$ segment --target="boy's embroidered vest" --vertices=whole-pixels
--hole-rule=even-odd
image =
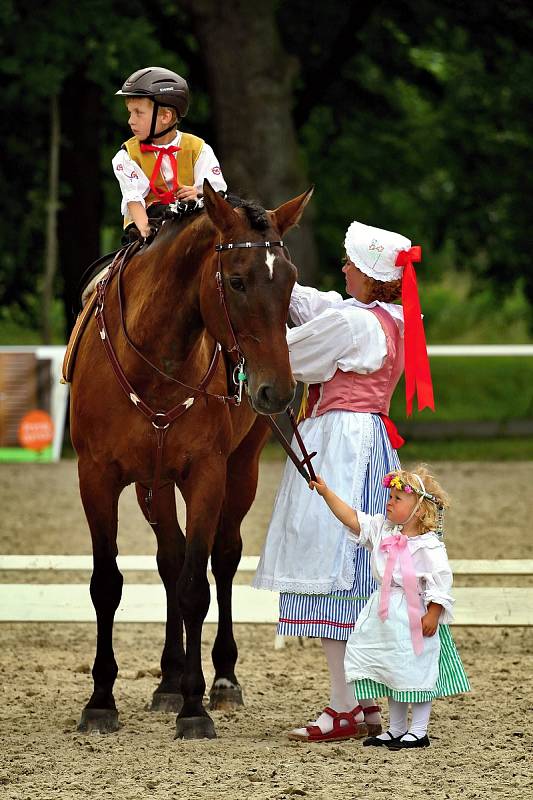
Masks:
[[[176,153],[179,185],[185,185],[190,186],[194,185],[194,166],[199,156],[205,140],[188,133],[182,133],[179,144],[180,150]],[[136,137],[132,137],[122,145],[134,162],[138,165],[150,181],[157,157],[156,152],[141,152],[139,141]],[[158,188],[164,190],[169,189],[160,172],[156,177],[155,183]],[[158,199],[151,190],[145,198],[146,208]],[[124,217],[124,228],[132,222],[130,218]]]
[[[331,410],[344,410],[358,412],[367,412],[388,415],[391,397],[403,371],[404,363],[404,355],[403,344],[397,324],[388,312],[378,306],[367,310],[376,316],[382,327],[386,336],[387,352],[383,365],[375,372],[368,374],[345,372],[339,369],[329,381],[321,384],[314,384],[309,387],[309,397],[305,416],[319,416]]]

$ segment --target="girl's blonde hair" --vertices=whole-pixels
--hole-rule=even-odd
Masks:
[[[387,474],[384,479],[384,485],[394,487],[396,478],[400,485],[395,487],[413,494],[418,498],[422,497],[420,504],[418,518],[422,532],[433,531],[440,531],[443,512],[450,504],[449,497],[433,475],[429,471],[426,464],[420,464],[412,470],[400,469]]]

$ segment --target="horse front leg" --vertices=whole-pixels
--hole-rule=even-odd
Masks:
[[[201,661],[201,646],[202,628],[210,603],[210,590],[207,574],[207,565],[223,500],[226,466],[223,457],[212,456],[194,464],[188,474],[186,481],[180,485],[187,509],[185,562],[178,583],[178,598],[184,622],[186,634],[185,668],[181,685],[183,697],[183,706],[176,720],[176,738],[196,739],[201,738],[216,738],[214,723],[202,704],[206,686]]]
[[[79,459],[79,472],[80,494],[91,533],[93,554],[93,571],[90,583],[90,593],[96,614],[97,626],[97,638],[96,653],[92,671],[94,686],[92,695],[82,712],[78,730],[84,732],[96,731],[102,733],[114,732],[119,729],[118,715],[113,694],[113,689],[118,671],[113,649],[113,630],[114,616],[121,599],[123,578],[116,564],[117,548],[116,542],[118,521],[118,500],[122,487],[117,485],[110,471],[106,473],[100,466],[90,461]]]
[[[183,704],[183,698],[181,692],[181,682],[184,668],[185,654],[183,642],[183,622],[177,596],[177,585],[185,554],[185,538],[180,528],[177,517],[174,483],[160,486],[158,494],[157,523],[152,526],[157,540],[157,560],[158,570],[165,589],[167,609],[165,639],[161,659],[161,681],[152,696],[150,711],[179,712]],[[136,483],[137,500],[144,515],[149,520],[145,499],[146,488]]]
[[[259,418],[245,438],[228,460],[225,496],[220,521],[211,556],[212,571],[216,581],[218,608],[218,623],[217,634],[212,651],[212,657],[215,675],[210,694],[210,709],[227,710],[243,704],[242,689],[235,674],[238,651],[233,632],[232,607],[232,592],[233,580],[241,557],[242,543],[240,530],[242,521],[252,505],[257,489],[259,455],[271,429]]]

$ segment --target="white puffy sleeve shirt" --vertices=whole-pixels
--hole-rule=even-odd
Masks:
[[[419,587],[419,592],[424,601],[426,608],[431,601],[442,606],[442,611],[439,620],[439,624],[450,624],[453,620],[453,608],[454,600],[451,594],[453,577],[444,543],[440,541],[434,532],[430,531],[416,536],[408,537],[408,546]],[[388,523],[383,515],[368,515],[358,510],[357,514],[361,530],[358,535],[351,531],[347,534],[350,538],[371,551],[371,569],[376,580],[381,586],[388,556],[379,546],[384,538],[398,532],[398,529]],[[393,572],[392,579],[393,585],[403,587],[403,580],[399,560],[397,560]]]
[[[296,284],[291,297],[289,313],[298,326],[287,331],[287,340],[292,371],[296,379],[308,383],[320,383],[330,380],[337,370],[366,374],[379,370],[388,352],[385,334],[378,318],[365,307],[350,300],[345,300],[336,292],[323,292]]]
[[[119,183],[122,194],[121,213],[125,216],[128,210],[127,203],[134,201],[140,202],[145,205],[144,199],[149,192],[150,187],[148,178],[137,164],[131,159],[126,150],[121,148],[112,160],[113,169]],[[198,192],[202,192],[204,178],[208,179],[215,191],[226,191],[227,185],[222,174],[220,166],[211,146],[204,142],[194,167],[194,184]],[[162,163],[162,173],[165,180],[170,183],[173,177],[172,167],[170,157],[164,157]],[[170,144],[160,146],[163,148],[179,144],[182,132],[178,132],[177,136]]]

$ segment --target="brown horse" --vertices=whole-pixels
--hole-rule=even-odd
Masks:
[[[116,563],[119,496],[126,485],[136,483],[138,502],[156,534],[158,569],[166,591],[167,615],[165,640],[161,660],[161,680],[152,698],[153,710],[177,710],[176,737],[188,738],[216,737],[214,724],[203,705],[205,686],[200,653],[202,626],[211,600],[206,568],[210,554],[217,590],[219,621],[212,656],[216,676],[211,691],[211,709],[243,703],[235,669],[237,649],[232,630],[231,589],[241,552],[240,525],[256,493],[259,454],[269,431],[260,415],[282,412],[293,398],[295,384],[290,367],[284,329],[296,271],[278,240],[299,220],[312,190],[269,212],[254,204],[225,200],[204,182],[204,209],[183,222],[168,220],[150,246],[143,247],[110,282],[105,295],[105,332],[91,320],[79,348],[71,393],[71,435],[78,457],[80,493],[91,533],[94,564],[90,587],[97,620],[97,645],[93,669],[94,691],[83,711],[79,729],[109,732],[119,728],[113,689],[118,670],[112,643],[114,616],[120,601],[123,579]],[[222,401],[232,393],[231,371],[222,359],[210,370],[217,344],[245,357],[246,392],[240,405]],[[109,341],[132,391],[129,396],[116,378],[101,338]],[[186,503],[186,538],[181,532],[176,515],[175,485]],[[159,474],[156,508],[147,508],[146,489],[153,486],[156,469]],[[167,427],[165,413],[187,399],[180,417]],[[140,404],[161,413],[152,423],[139,409]],[[162,456],[155,455],[164,429]],[[183,644],[183,624],[186,632],[186,650]]]

